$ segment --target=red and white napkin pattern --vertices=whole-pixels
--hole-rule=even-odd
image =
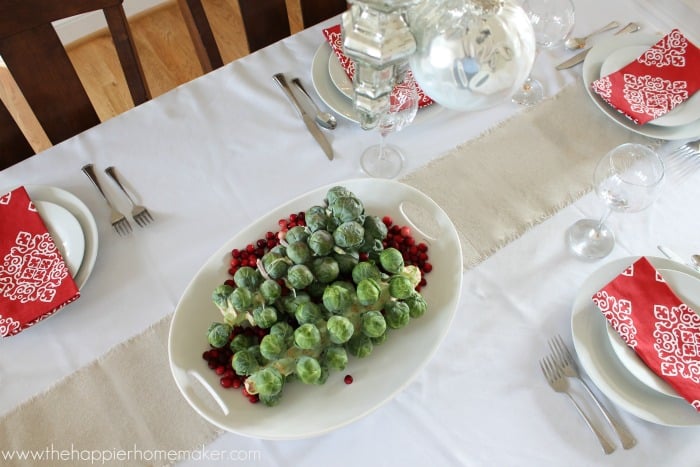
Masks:
[[[700,49],[690,42],[678,29],[674,29],[634,61],[619,70],[592,82],[590,87],[604,100],[636,123],[641,125],[664,115],[691,97],[700,87]]]
[[[343,51],[343,43],[341,25],[338,24],[323,30],[324,37],[331,47],[350,80],[353,79],[355,69],[355,65],[351,58],[346,56]],[[421,108],[433,104],[434,101],[421,90],[417,85],[419,98],[418,107]]]
[[[53,240],[24,187],[20,187],[0,197],[0,337],[10,336],[18,333],[54,313],[61,308],[79,297],[79,290],[70,274],[64,261]]]
[[[662,276],[646,258],[642,257],[631,265],[594,295],[592,299],[611,325],[652,371],[668,383],[697,410],[700,411],[700,316],[679,299],[665,281]]]

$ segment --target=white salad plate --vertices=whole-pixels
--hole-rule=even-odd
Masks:
[[[72,277],[77,273],[84,257],[85,245],[85,237],[79,222],[73,214],[63,207],[57,204],[45,201],[36,200],[32,202],[36,208],[55,244],[65,262]]]
[[[35,185],[24,186],[33,202],[40,201],[46,201],[62,207],[68,211],[77,219],[84,236],[84,253],[83,258],[73,278],[80,290],[84,286],[92,271],[96,260],[98,249],[98,232],[95,220],[91,212],[81,200],[71,193],[58,187]]]
[[[679,105],[664,115],[655,119],[648,123],[658,126],[668,126],[670,127],[683,125],[691,123],[696,120],[700,119],[700,92],[697,92],[685,102]],[[649,47],[645,45],[634,45],[636,46],[623,47],[610,54],[601,65],[600,77],[606,76],[622,68],[642,55]]]
[[[359,119],[353,105],[352,94],[346,95],[351,91],[341,91],[336,85],[331,77],[329,64],[331,57],[338,63],[338,67],[343,74],[347,83],[352,84],[337,60],[334,56],[333,51],[329,44],[324,41],[317,50],[312,61],[311,74],[312,82],[315,89],[321,100],[332,110],[339,115],[355,123],[359,123]],[[418,110],[413,124],[419,123],[430,117],[434,116],[443,107],[435,103]],[[340,76],[336,76],[336,81],[342,81]],[[333,73],[338,73],[337,69]],[[342,85],[346,87],[346,83]]]
[[[580,287],[573,304],[571,322],[573,342],[580,364],[597,387],[612,401],[633,415],[653,423],[670,426],[700,426],[700,414],[685,400],[667,395],[641,382],[616,355],[608,338],[607,321],[590,297],[640,257],[626,257],[609,262],[590,275]],[[684,272],[688,272],[688,268],[665,258],[647,257],[655,268]]]
[[[618,333],[608,323],[607,327],[609,340],[613,350],[618,358],[629,371],[643,383],[654,389],[672,397],[680,397],[672,387],[652,371],[622,339]],[[658,269],[659,273],[663,276],[668,285],[682,301],[694,310],[700,309],[700,279],[684,272],[666,269]]]
[[[188,403],[204,418],[222,429],[250,437],[265,439],[298,439],[318,436],[347,425],[369,414],[389,401],[416,377],[432,357],[448,331],[458,306],[462,279],[462,261],[461,248],[455,227],[442,209],[420,191],[395,181],[368,179],[356,179],[321,187],[288,202],[266,214],[231,238],[208,259],[185,290],[176,308],[171,324],[168,344],[170,367],[177,386]],[[276,228],[278,219],[322,203],[329,188],[334,185],[341,185],[352,191],[363,203],[368,214],[391,216],[395,223],[412,226],[417,241],[429,243],[429,256],[433,267],[422,293],[428,304],[427,312],[390,336],[381,346],[376,346],[371,355],[363,359],[352,357],[344,371],[333,371],[324,385],[306,385],[296,380],[286,385],[279,405],[272,407],[251,403],[237,390],[221,388],[218,375],[209,369],[201,354],[209,348],[205,333],[212,322],[222,322],[222,315],[211,299],[212,291],[227,279],[231,250],[246,244],[268,231]],[[416,206],[430,221],[436,234],[424,237],[407,216],[406,212],[415,212]],[[346,374],[352,375],[355,381],[349,385],[343,382]]]
[[[655,138],[666,140],[677,140],[695,137],[700,134],[700,118],[685,124],[666,126],[656,125],[652,122],[642,125],[638,125],[608,104],[591,89],[591,83],[602,76],[601,70],[604,63],[613,54],[620,50],[635,46],[643,46],[650,47],[661,39],[661,35],[635,33],[631,34],[610,37],[599,42],[591,48],[583,63],[583,83],[589,96],[598,108],[611,119],[622,126],[636,133]],[[694,107],[700,104],[699,100],[691,99],[676,108],[680,108],[689,104]]]

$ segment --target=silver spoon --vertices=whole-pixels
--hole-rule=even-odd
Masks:
[[[308,93],[303,86],[298,78],[293,78],[292,83],[306,96],[307,100],[311,103],[314,108],[316,113],[315,117],[315,121],[321,126],[327,129],[335,129],[337,125],[337,121],[334,115],[330,114],[329,112],[325,112],[321,111]]]
[[[571,50],[581,49],[585,47],[588,39],[594,35],[600,33],[616,28],[620,25],[617,21],[613,21],[608,24],[600,29],[593,32],[583,37],[578,37],[570,38],[565,41],[565,47]]]
[[[691,257],[692,263],[696,266],[694,267],[700,271],[700,255],[696,254],[692,255]]]

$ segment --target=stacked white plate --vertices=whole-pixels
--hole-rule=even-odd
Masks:
[[[608,104],[591,89],[591,83],[596,80],[620,69],[634,60],[650,47],[662,39],[661,35],[635,33],[631,34],[611,37],[596,44],[587,55],[583,65],[583,81],[588,94],[599,109],[614,121],[632,131],[649,137],[667,140],[677,140],[697,137],[700,133],[700,92],[696,93],[683,103],[679,105],[670,112],[643,125],[638,125]]]
[[[98,246],[98,233],[95,219],[85,204],[74,195],[60,188],[49,186],[30,185],[25,187],[42,218],[48,230],[67,264],[68,268],[78,287],[82,289],[93,269],[97,254]]]
[[[574,302],[572,314],[572,330],[573,342],[581,365],[591,379],[608,398],[627,411],[647,421],[670,426],[700,426],[700,415],[688,402],[683,399],[664,381],[649,369],[609,326],[604,316],[593,302],[591,296],[635,261],[638,257],[628,257],[613,261],[603,266],[591,275],[581,286]],[[676,294],[693,309],[700,310],[700,275],[692,271],[687,267],[663,258],[647,257],[654,266],[659,270]]]

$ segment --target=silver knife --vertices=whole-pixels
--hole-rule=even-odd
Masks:
[[[325,153],[329,160],[333,160],[333,151],[332,147],[320,129],[314,121],[313,117],[310,116],[296,98],[291,89],[283,73],[278,73],[273,75],[273,79],[278,83],[283,90],[302,118],[306,126],[309,131],[319,144]]]
[[[556,66],[556,70],[561,70],[570,68],[584,61],[585,57],[592,48],[590,47],[580,52]],[[629,33],[638,31],[640,27],[637,23],[631,22],[621,29],[613,35],[618,35],[624,33]]]

